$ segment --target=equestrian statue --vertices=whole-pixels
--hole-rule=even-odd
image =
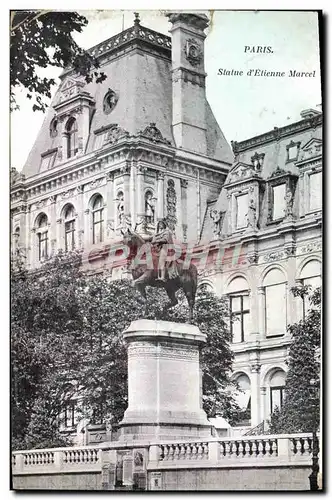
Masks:
[[[164,310],[170,309],[178,304],[176,296],[176,292],[181,289],[183,290],[188,302],[189,310],[189,322],[193,321],[193,311],[197,287],[197,268],[191,262],[189,266],[185,266],[183,259],[173,260],[167,258],[169,250],[174,244],[173,236],[172,232],[168,226],[167,219],[163,219],[158,222],[155,234],[143,236],[136,232],[137,223],[133,231],[128,225],[126,231],[122,231],[123,237],[123,241],[129,248],[130,252],[128,265],[131,270],[135,288],[136,287],[146,301],[147,298],[146,293],[146,287],[149,286],[160,288],[164,288],[170,300],[165,306]],[[144,253],[152,258],[144,260],[138,260],[136,265],[136,256]],[[145,315],[147,312],[147,302],[146,306]],[[145,245],[144,249],[141,248]]]

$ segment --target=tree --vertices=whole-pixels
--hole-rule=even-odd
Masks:
[[[113,425],[120,421],[127,406],[127,356],[121,333],[131,322],[141,316],[143,300],[130,281],[125,280],[111,281],[104,275],[89,276],[82,271],[80,255],[59,253],[55,258],[45,263],[37,273],[27,273],[22,267],[12,273],[12,424],[14,448],[31,448],[70,444],[70,439],[59,429],[65,408],[73,399],[77,399],[80,416],[91,422],[99,418],[111,418]],[[209,416],[222,415],[232,423],[238,419],[240,409],[227,391],[232,360],[232,353],[229,345],[230,335],[225,319],[228,311],[226,301],[203,289],[198,292],[194,321],[207,336],[207,344],[202,353],[204,408]],[[148,317],[181,322],[187,322],[188,311],[184,297],[180,297],[180,304],[173,310],[166,313],[162,309],[168,299],[165,292],[150,288],[148,295]]]
[[[270,426],[270,431],[274,433],[311,432],[319,427],[320,403],[319,384],[320,378],[320,360],[321,330],[321,289],[312,290],[310,286],[293,288],[293,294],[309,302],[310,308],[304,318],[297,323],[288,327],[292,340],[287,361],[288,369],[286,378],[284,403],[281,409],[275,409],[271,417]]]
[[[87,25],[87,19],[75,12],[42,11],[30,10],[28,11],[11,11],[10,15],[11,29],[10,52],[10,90],[11,109],[17,109],[15,94],[16,87],[21,86],[27,90],[26,96],[29,100],[34,98],[33,111],[38,110],[45,111],[47,106],[44,98],[51,98],[51,89],[55,82],[53,78],[38,76],[38,69],[53,66],[61,68],[72,67],[75,73],[84,77],[87,83],[91,82],[95,77],[97,84],[107,78],[104,73],[98,71],[99,61],[77,45],[73,37],[73,33],[82,31],[83,27]]]

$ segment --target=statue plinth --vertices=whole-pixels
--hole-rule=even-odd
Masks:
[[[128,349],[128,407],[120,424],[121,431],[119,440],[148,439],[166,439],[200,437],[204,438],[211,435],[211,426],[202,407],[202,387],[199,360],[201,347],[206,341],[206,335],[201,333],[198,327],[188,324],[141,319],[132,322],[129,328],[122,334]]]

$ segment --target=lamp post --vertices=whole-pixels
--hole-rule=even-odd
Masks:
[[[319,451],[319,445],[317,435],[316,421],[314,413],[315,413],[315,406],[313,403],[313,428],[312,433],[313,437],[312,442],[312,471],[309,476],[310,488],[311,491],[318,491],[318,483],[319,461],[318,455]],[[319,379],[311,379],[310,382],[310,386],[314,389],[319,390]]]

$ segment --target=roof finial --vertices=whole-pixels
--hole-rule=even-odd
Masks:
[[[140,21],[139,14],[140,13],[134,12],[135,17],[134,21],[134,25],[140,25]]]

